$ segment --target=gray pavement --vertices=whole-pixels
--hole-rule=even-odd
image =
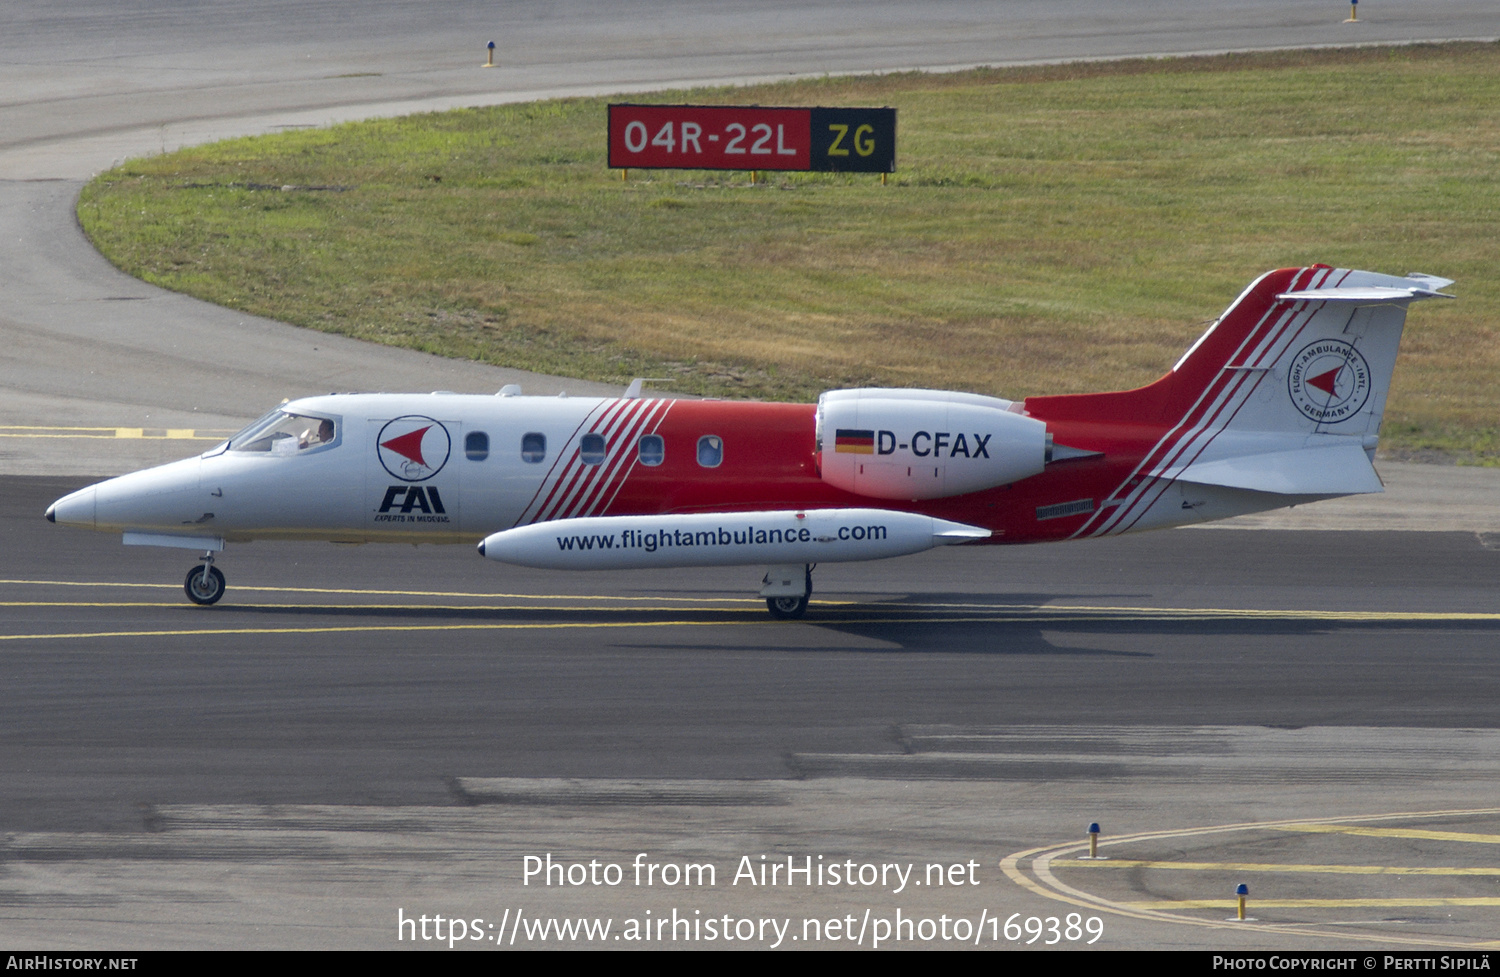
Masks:
[[[31,947],[398,947],[397,912],[478,918],[641,918],[645,912],[805,920],[863,916],[1097,916],[1106,947],[1466,947],[1489,938],[1497,829],[1495,583],[1500,551],[1474,532],[1169,532],[1048,546],[957,548],[899,560],[820,568],[815,606],[801,623],[772,623],[754,595],[755,568],[596,574],[543,573],[492,565],[465,548],[256,544],[222,554],[231,590],[212,610],[186,605],[178,583],[192,558],[48,525],[37,513],[78,480],[7,478],[0,496],[0,548],[27,556],[0,585],[0,676],[10,693],[0,717],[0,812],[8,874],[0,879],[0,929]],[[730,882],[742,856],[917,864],[976,862],[979,885],[894,892],[876,887],[755,888]],[[567,861],[713,863],[717,885],[674,888],[527,885],[526,855]],[[1052,847],[1079,842],[1089,821],[1102,821],[1115,858],[1144,863],[1128,870],[1075,864]],[[1255,926],[1222,928],[1234,884],[1248,879],[1260,905]],[[518,946],[585,945],[585,938],[522,937]],[[1265,824],[1307,818],[1300,830]]]
[[[309,334],[165,293],[118,274],[89,249],[68,212],[82,180],[119,159],[225,136],[461,104],[817,73],[1500,35],[1491,0],[1366,3],[1359,26],[1339,24],[1347,7],[1277,0],[1198,8],[1163,2],[705,2],[111,2],[0,6],[0,545],[3,552],[0,738],[0,934],[14,947],[436,947],[400,937],[398,913],[483,919],[683,913],[831,920],[849,913],[1099,915],[1107,947],[1459,946],[1491,935],[1496,778],[1486,745],[1495,728],[1493,472],[1385,464],[1389,495],[1307,508],[1330,527],[1460,529],[1464,532],[1182,532],[1056,547],[966,550],[819,572],[820,606],[804,624],[770,625],[740,570],[582,576],[499,569],[457,549],[265,544],[226,553],[231,596],[208,612],[181,602],[182,553],[139,550],[43,523],[40,510],[84,475],[109,473],[189,453],[187,436],[234,427],[288,395],[334,389],[496,390],[514,374]],[[978,885],[913,890],[728,885],[738,859],[791,854],[861,862],[978,863]],[[523,857],[549,852],[568,861],[706,860],[725,873],[711,890],[524,886]],[[1103,821],[1126,872],[1081,868],[1054,850],[1092,820]],[[1271,898],[1259,927],[1222,927],[1227,885],[1248,871]],[[1374,905],[1330,863],[1426,880],[1385,886],[1395,905]],[[759,781],[720,802],[680,780]],[[1204,826],[1301,819],[1312,825],[1203,833]],[[674,804],[600,803],[602,795],[676,797]],[[487,39],[500,43],[500,68],[478,68]],[[538,393],[582,384],[524,377]],[[558,777],[590,781],[582,795],[556,789]]]
[[[3,851],[16,872],[3,915],[8,943],[29,948],[188,949],[447,949],[448,919],[466,921],[456,949],[587,947],[619,949],[870,948],[886,926],[881,948],[1041,948],[1265,950],[1428,951],[1493,946],[1493,874],[1462,835],[1493,836],[1500,824],[1493,797],[1473,783],[1449,782],[1423,790],[1424,802],[1444,815],[1390,818],[1390,799],[1377,785],[1341,787],[1336,805],[1325,788],[1215,782],[1210,789],[1143,778],[1049,784],[1032,781],[902,781],[845,778],[769,783],[777,804],[741,806],[707,804],[347,805],[217,804],[142,806],[151,830],[128,834],[11,832]],[[797,866],[898,866],[910,874],[904,891],[893,874],[887,884],[759,887],[734,878],[747,860],[758,870],[763,858]],[[621,884],[544,885],[524,878],[525,859],[551,856],[560,870],[619,867]],[[553,919],[611,924],[608,934],[536,937],[533,928]],[[1061,845],[1071,837],[1075,851],[1017,858],[1015,884],[999,864],[1049,838]],[[650,943],[626,936],[630,921],[675,919],[699,923],[655,933]],[[1105,862],[1077,860],[1088,822],[1103,822]],[[704,866],[701,883],[663,885],[661,867]],[[1249,883],[1252,923],[1234,923],[1234,887]],[[740,936],[717,939],[704,922],[729,917]],[[654,884],[635,885],[635,863],[658,869]],[[423,934],[397,921],[443,916]],[[958,865],[964,883],[935,885],[934,866],[943,878]],[[1271,818],[1310,820],[1306,825],[1266,825]],[[1201,829],[1230,822],[1242,827],[1211,833]]]
[[[1216,529],[1399,530],[1443,532],[1458,531],[1500,535],[1500,469],[1424,464],[1379,460],[1376,466],[1386,489],[1382,494],[1346,497],[1293,508],[1240,517],[1193,528]]]

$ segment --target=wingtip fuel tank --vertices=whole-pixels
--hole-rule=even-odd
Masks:
[[[938,546],[987,539],[991,530],[920,514],[880,509],[810,509],[806,510],[576,518],[527,525],[495,533],[479,544],[482,556],[500,562],[545,569],[631,569],[758,564],[811,564],[878,559],[918,553]]]

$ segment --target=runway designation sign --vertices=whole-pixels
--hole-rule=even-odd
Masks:
[[[609,106],[608,164],[611,169],[653,168],[849,172],[895,172],[896,109],[892,108],[796,108],[614,104]]]

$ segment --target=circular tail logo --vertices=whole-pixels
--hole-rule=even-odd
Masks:
[[[1350,344],[1338,339],[1323,339],[1310,344],[1297,353],[1288,372],[1288,389],[1293,404],[1306,416],[1321,423],[1339,423],[1357,415],[1367,402],[1370,392],[1370,372],[1365,358]]]
[[[417,415],[409,415],[389,421],[381,430],[377,440],[377,450],[382,465],[393,477],[410,482],[424,481],[436,475],[445,465],[451,450],[451,438],[443,425],[434,419]]]

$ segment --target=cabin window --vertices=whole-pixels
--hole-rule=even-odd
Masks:
[[[274,455],[292,455],[308,450],[334,444],[338,439],[338,421],[334,418],[290,413],[276,410],[235,436],[228,444],[231,451],[264,452]]]
[[[521,456],[523,461],[529,463],[540,463],[546,458],[546,439],[544,434],[534,432],[523,434],[521,449]]]
[[[720,437],[710,435],[699,438],[697,449],[697,459],[700,466],[708,468],[717,468],[723,461],[723,442]]]
[[[465,452],[466,458],[472,461],[483,461],[488,457],[489,449],[489,438],[486,432],[473,431],[466,434],[465,439]]]
[[[638,459],[641,465],[652,467],[662,465],[664,458],[664,440],[660,435],[649,434],[641,437],[638,442]]]
[[[604,461],[606,454],[606,445],[605,438],[597,433],[584,434],[580,441],[580,456],[583,463],[590,465],[599,465]]]

